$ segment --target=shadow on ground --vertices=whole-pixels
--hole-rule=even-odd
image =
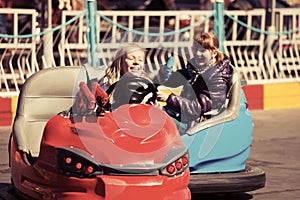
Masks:
[[[245,193],[231,193],[227,194],[192,194],[192,200],[249,200],[253,198],[253,196],[249,194]]]
[[[253,196],[249,194],[245,193],[234,193],[230,194],[193,194],[192,196],[192,200],[235,200],[249,200],[253,198]],[[18,200],[14,194],[14,189],[12,185],[10,184],[4,183],[0,183],[0,200]]]
[[[14,197],[14,188],[11,184],[7,183],[0,183],[0,200],[16,200],[18,199]]]

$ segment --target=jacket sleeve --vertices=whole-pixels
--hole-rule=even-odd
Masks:
[[[203,95],[210,99],[211,105],[210,107],[207,107],[207,109],[203,111],[206,112],[212,109],[220,109],[224,103],[226,99],[227,89],[227,85],[222,76],[221,75],[220,71],[216,70],[216,71],[210,78],[209,85],[208,83],[207,89],[203,90],[200,96]]]
[[[187,98],[173,94],[169,95],[167,102],[167,106],[185,116],[186,116],[183,122],[187,120],[192,120],[197,118],[203,115],[204,113],[213,109],[220,109],[224,105],[226,98],[228,88],[231,84],[232,72],[231,68],[229,64],[229,60],[224,60],[226,61],[219,64],[222,66],[217,66],[211,69],[207,72],[205,80],[206,87],[195,87],[200,89],[194,93],[198,94],[196,98]]]
[[[230,61],[228,57],[226,57],[226,58],[217,64],[210,72],[206,82],[208,84],[206,89],[201,92],[201,94],[205,95],[210,98],[211,102],[211,107],[207,110],[205,112],[211,109],[215,109],[219,110],[224,105],[227,95],[228,90],[232,83],[232,79],[233,71],[232,67],[230,65]]]
[[[181,117],[182,122],[189,122],[190,120],[194,120],[198,118],[205,112],[211,108],[211,101],[208,97],[204,95],[200,95],[200,99],[189,99],[184,97],[178,96],[172,93],[173,94],[170,94],[167,100],[167,106],[172,109],[180,113],[181,113],[182,119]]]

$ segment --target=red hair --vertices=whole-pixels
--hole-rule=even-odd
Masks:
[[[215,34],[210,32],[204,32],[206,33],[196,35],[194,38],[196,45],[194,46],[199,45],[203,48],[208,50],[216,52],[217,54],[215,58],[217,63],[220,61],[224,59],[224,54],[219,49],[219,41]]]

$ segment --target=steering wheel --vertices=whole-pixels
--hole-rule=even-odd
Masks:
[[[128,76],[124,75],[120,80],[111,86],[115,88],[110,88],[106,91],[109,91],[108,96],[113,90],[113,101],[114,101],[112,106],[116,108],[124,104],[142,103],[143,102],[149,103],[151,102],[155,103],[157,96],[157,91],[156,87],[153,82],[145,78],[134,76]],[[152,95],[149,99],[145,99],[145,97],[149,95],[149,97],[151,93]]]

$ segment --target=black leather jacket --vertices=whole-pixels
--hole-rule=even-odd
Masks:
[[[188,128],[192,126],[196,123],[205,120],[204,113],[213,109],[221,109],[224,104],[226,99],[226,95],[232,83],[233,70],[230,64],[230,59],[226,56],[222,61],[215,65],[200,70],[194,66],[194,60],[192,59],[187,65],[185,69],[178,70],[171,75],[167,82],[163,84],[170,87],[177,87],[183,85],[183,90],[180,96],[174,94],[170,94],[168,98],[166,107],[180,113],[180,121],[188,124]]]

